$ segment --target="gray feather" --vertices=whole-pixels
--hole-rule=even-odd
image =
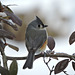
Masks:
[[[29,52],[27,59],[23,67],[23,69],[27,68],[28,67],[30,69],[32,69],[33,65],[34,57],[34,53],[33,52]]]

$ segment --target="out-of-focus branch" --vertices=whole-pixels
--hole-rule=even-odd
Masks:
[[[3,64],[4,68],[8,69],[7,63],[7,59],[3,49],[4,48],[0,47],[2,57],[3,61]]]

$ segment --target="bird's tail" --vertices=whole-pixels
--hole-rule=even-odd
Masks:
[[[27,59],[23,67],[23,69],[27,68],[28,67],[30,69],[32,69],[33,65],[34,57],[34,53],[33,52],[29,52]]]

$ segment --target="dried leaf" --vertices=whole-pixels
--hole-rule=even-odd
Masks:
[[[1,24],[0,27],[1,30],[3,28]]]
[[[18,29],[16,25],[9,25],[16,31],[18,31]]]
[[[72,62],[72,66],[75,72],[75,62]]]
[[[11,18],[8,16],[6,16],[1,18],[6,19],[7,19],[7,20]]]
[[[18,65],[16,60],[13,60],[13,61],[10,66],[9,71],[10,75],[17,75],[18,69]]]
[[[53,50],[55,46],[55,42],[53,38],[50,36],[48,38],[48,44],[47,44],[50,50]]]
[[[0,3],[0,12],[3,12],[4,8],[1,2]]]
[[[15,24],[10,21],[11,20],[4,19],[2,19],[4,23],[5,23],[11,26],[14,30],[18,31],[18,29],[16,25],[13,25]]]
[[[6,39],[4,38],[2,38],[4,42],[5,43],[6,43]]]
[[[7,10],[4,10],[4,11],[8,17],[9,15],[10,17],[10,19],[15,23],[20,26],[22,25],[22,22],[20,18],[13,13]]]
[[[5,47],[6,46],[4,42],[3,44],[3,42],[0,38],[0,49],[1,55],[4,53]]]
[[[57,63],[57,65],[55,67],[54,73],[56,74],[61,72],[68,66],[69,60],[70,59],[66,59],[64,60],[63,60]]]
[[[75,41],[75,30],[71,35],[69,39],[69,43],[70,45],[74,43]]]
[[[19,48],[15,46],[8,44],[7,44],[9,47],[17,51],[19,51]]]
[[[6,10],[13,13],[13,12],[8,6],[4,5],[2,6],[4,6],[4,10]]]
[[[1,9],[2,5],[0,1],[0,12],[2,11],[2,7]]]
[[[9,71],[3,67],[1,65],[0,67],[0,71],[1,75],[9,75]]]
[[[9,39],[14,39],[15,37],[16,36],[12,33],[2,29],[0,29],[0,38],[4,38],[5,37]]]
[[[5,46],[2,40],[0,40],[0,51],[2,47],[3,51],[5,47]]]

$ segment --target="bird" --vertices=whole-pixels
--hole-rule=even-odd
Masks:
[[[29,23],[26,29],[25,38],[25,44],[28,51],[28,55],[25,63],[23,67],[23,69],[27,69],[25,68],[32,69],[33,67],[33,62],[35,58],[35,54],[41,54],[39,53],[44,52],[45,49],[47,44],[47,34],[48,36],[46,29],[47,26],[48,28],[48,25],[44,25],[43,23],[38,16],[36,16],[36,20],[35,18],[32,22]]]

